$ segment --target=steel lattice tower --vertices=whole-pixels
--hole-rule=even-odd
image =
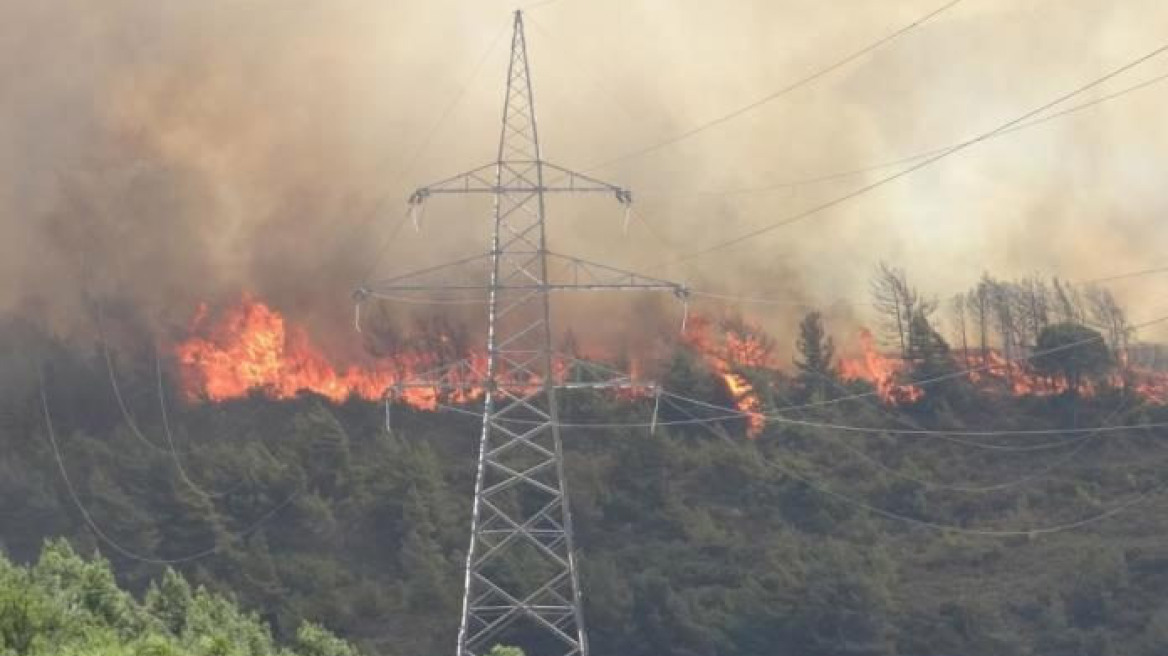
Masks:
[[[481,388],[484,400],[470,540],[456,656],[480,656],[502,638],[520,636],[530,656],[588,656],[588,651],[556,399],[558,390],[647,387],[623,374],[555,353],[550,322],[550,293],[575,290],[665,290],[686,298],[684,286],[549,252],[545,227],[545,195],[553,193],[608,193],[626,207],[633,200],[629,191],[542,160],[522,14],[516,11],[502,124],[496,161],[417,190],[409,199],[416,211],[432,194],[483,194],[495,199],[490,253],[367,285],[355,293],[358,303],[369,297],[399,298],[403,294],[422,292],[465,298],[485,294],[489,308],[486,368],[466,359],[394,386],[390,394],[404,387],[425,387],[443,394]]]

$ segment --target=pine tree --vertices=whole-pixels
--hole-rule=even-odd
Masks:
[[[796,379],[804,398],[827,398],[832,392],[837,375],[834,363],[835,355],[834,340],[826,334],[821,313],[812,311],[804,317],[800,324],[800,331],[796,346],[799,355],[795,358],[794,363],[799,372]]]

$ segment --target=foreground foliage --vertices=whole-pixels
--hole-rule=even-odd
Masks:
[[[181,575],[168,568],[159,581],[150,584],[141,602],[117,586],[109,563],[99,559],[88,561],[78,556],[65,540],[57,540],[46,545],[35,564],[24,568],[0,557],[0,656],[359,656],[357,651],[318,626],[308,623],[301,624],[288,648],[277,646],[265,624],[255,615],[240,610],[233,601],[202,588],[192,588]]]

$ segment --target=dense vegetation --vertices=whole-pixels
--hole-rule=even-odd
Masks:
[[[77,555],[67,542],[59,540],[48,543],[34,566],[20,567],[0,556],[0,655],[11,656],[358,656],[354,649],[325,630],[310,623],[301,624],[288,648],[277,647],[267,626],[254,614],[242,611],[231,600],[202,588],[193,589],[181,575],[167,569],[158,582],[151,584],[140,602],[117,586],[108,563],[98,560],[88,562]]]
[[[807,320],[791,378],[771,370],[744,370],[769,408],[811,403],[793,419],[884,427],[868,434],[772,421],[751,441],[741,419],[713,424],[567,431],[568,466],[579,537],[590,634],[595,652],[633,656],[1024,655],[1159,656],[1168,644],[1168,549],[1163,494],[1168,461],[1163,429],[1011,436],[894,435],[893,429],[1041,429],[1168,422],[1168,411],[1104,381],[1089,395],[1013,396],[957,377],[932,386],[924,399],[892,409],[865,397],[826,405],[822,401],[871,388],[838,379],[823,326]],[[138,434],[118,407],[101,353],[49,340],[40,329],[11,322],[0,336],[0,543],[13,563],[35,562],[47,537],[63,536],[81,553],[101,552],[138,602],[115,590],[103,563],[84,563],[55,541],[31,570],[4,563],[0,573],[0,654],[214,654],[205,644],[256,645],[248,654],[277,653],[266,627],[294,654],[344,654],[346,648],[304,621],[309,618],[377,655],[408,656],[451,652],[457,618],[476,432],[474,417],[397,408],[393,434],[386,434],[379,406],[355,400],[337,406],[308,395],[284,402],[256,396],[229,403],[186,406],[166,387],[176,448],[172,455],[162,425],[153,358],[124,349],[117,355],[119,381]],[[667,388],[717,404],[729,403],[728,392],[699,355],[679,345],[661,373]],[[576,392],[564,399],[566,422],[646,422],[652,403]],[[918,324],[907,341],[919,372],[952,368],[942,337]],[[123,551],[98,539],[71,498],[48,439],[37,374],[40,365],[64,468],[91,518]],[[661,422],[682,421],[700,410],[665,406]],[[1084,363],[1050,361],[1051,376],[1072,365],[1075,375],[1090,375]],[[173,563],[194,589],[165,567],[125,553]],[[978,535],[973,530],[1017,530],[1011,535]],[[239,614],[222,594],[258,615]],[[162,599],[187,599],[180,613]],[[1044,530],[1096,518],[1072,530]]]

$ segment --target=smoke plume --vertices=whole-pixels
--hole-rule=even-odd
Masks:
[[[400,272],[486,249],[491,205],[476,201],[431,202],[422,233],[404,230],[382,249],[412,187],[492,160],[506,63],[508,4],[499,2],[247,0],[155,1],[0,0],[0,138],[0,308],[40,313],[65,329],[84,321],[87,298],[117,296],[133,302],[163,330],[186,324],[199,301],[227,301],[251,292],[337,344],[352,343],[349,292],[365,275]],[[596,170],[594,176],[631,186],[651,232],[635,220],[624,237],[621,210],[608,200],[552,201],[549,228],[554,249],[686,281],[698,288],[834,308],[828,318],[844,325],[865,321],[863,302],[869,273],[881,258],[903,265],[925,292],[942,295],[966,288],[986,269],[1002,276],[1047,273],[1074,280],[1163,265],[1168,232],[1160,173],[1168,141],[1155,86],[1063,119],[988,142],[836,209],[685,266],[653,267],[719,240],[787,216],[873,180],[870,175],[730,197],[689,193],[751,187],[861,167],[960,141],[995,126],[1156,47],[1168,27],[1168,8],[1155,1],[1048,0],[1037,2],[966,2],[853,64],[746,116],[660,151]],[[531,11],[528,33],[545,156],[578,170],[672,136],[800,78],[932,10],[935,0],[758,0],[719,5],[689,0],[564,2]],[[1163,277],[1115,283],[1136,322],[1164,311]],[[670,330],[681,312],[667,302],[623,305],[625,316],[651,333]],[[745,309],[779,334],[791,331],[801,308],[781,305]],[[574,306],[563,314],[578,334],[621,332],[596,325],[590,310]],[[1165,72],[1168,61],[1153,60],[1097,93],[1120,88]],[[430,139],[436,119],[457,96],[461,100]],[[462,90],[480,55],[494,43],[477,76]]]

